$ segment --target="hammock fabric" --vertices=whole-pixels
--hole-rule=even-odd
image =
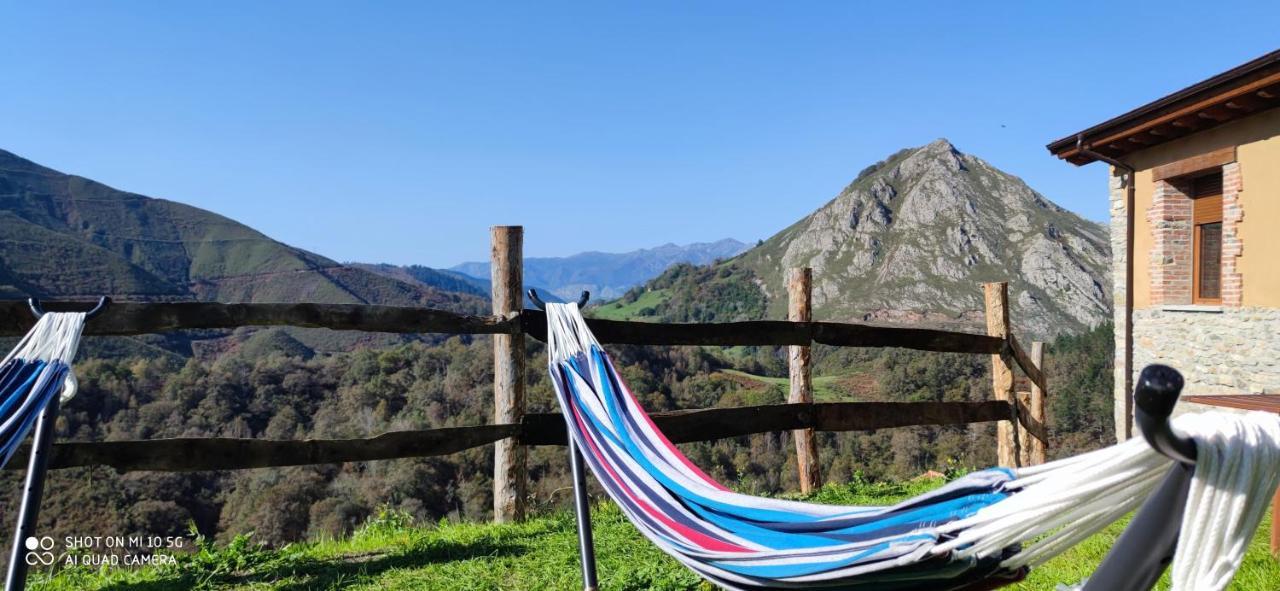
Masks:
[[[679,561],[713,583],[729,589],[875,589],[884,591],[990,589],[1024,578],[1030,567],[1040,564],[1133,510],[1146,498],[1172,463],[1138,439],[1056,462],[1017,470],[995,468],[970,474],[929,493],[889,507],[842,507],[750,496],[730,491],[695,466],[657,429],[590,332],[576,304],[547,304],[549,369],[571,435],[597,480],[643,535]],[[1225,419],[1214,416],[1178,426],[1193,434]],[[1259,419],[1274,439],[1280,440],[1274,417]]]
[[[82,313],[45,313],[0,364],[0,467],[6,465],[41,413],[51,400],[61,392],[62,399],[68,399],[74,395],[77,383],[69,365],[76,353],[86,314]]]

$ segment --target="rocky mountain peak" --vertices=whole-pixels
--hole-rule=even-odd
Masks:
[[[1109,317],[1109,245],[1104,229],[1051,203],[1021,180],[961,151],[944,138],[920,147],[900,151],[869,168],[826,205],[742,256],[740,261],[754,270],[774,308],[783,309],[786,296],[781,284],[785,268],[807,266],[814,269],[814,306],[823,318],[845,320],[914,317],[967,321],[982,317],[980,282],[1010,280],[1015,315],[1024,328],[1038,336],[1095,325]]]

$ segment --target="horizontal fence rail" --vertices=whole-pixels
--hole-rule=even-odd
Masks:
[[[255,326],[289,326],[392,333],[525,334],[546,341],[545,313],[535,310],[523,310],[518,317],[475,316],[428,308],[346,304],[290,304],[276,303],[230,304],[200,302],[141,303],[121,302],[113,304],[85,327],[84,334],[124,336],[190,329],[226,329]],[[1047,391],[1046,378],[1011,334],[1008,340],[988,335],[932,329],[829,322],[750,321],[718,323],[658,323],[588,319],[588,324],[601,343],[647,345],[773,346],[821,344],[835,346],[868,347],[894,347],[937,352],[998,354],[1008,349],[1029,380]],[[0,336],[22,336],[35,322],[24,301],[0,301]],[[86,303],[46,302],[45,309],[52,311],[86,309]]]
[[[566,426],[559,413],[527,414],[521,424],[489,425],[392,432],[365,439],[300,440],[290,441],[225,438],[179,438],[148,440],[56,443],[51,450],[50,469],[57,469],[101,465],[121,471],[154,471],[177,472],[244,469],[439,456],[486,445],[508,437],[518,437],[523,445],[567,445]],[[664,412],[651,415],[659,429],[674,443],[708,441],[747,435],[809,428],[819,431],[862,431],[909,426],[943,426],[1010,420],[1013,409],[1008,402],[994,400],[977,402],[859,402],[768,405]],[[22,469],[28,450],[20,448],[5,469]],[[1031,432],[1042,431],[1043,427],[1023,421]]]
[[[545,342],[546,334],[545,313],[535,310],[523,310],[519,317],[475,316],[425,308],[344,304],[228,304],[201,302],[143,303],[122,302],[113,304],[85,326],[84,335],[135,335],[189,329],[227,329],[251,326],[289,326],[396,333],[517,334],[522,332]],[[1003,339],[980,334],[930,329],[828,322],[751,321],[718,323],[658,323],[588,319],[588,325],[603,344],[662,345],[773,346],[822,344],[835,346],[896,347],[939,352],[990,354],[1001,352],[1006,345]],[[21,336],[34,325],[34,319],[23,301],[0,301],[0,336]],[[83,309],[83,305],[48,302],[44,307],[51,311]]]
[[[665,345],[762,346],[810,345],[814,343],[837,346],[876,347],[897,347],[929,351],[991,354],[1000,352],[1005,345],[1002,339],[985,335],[942,330],[832,322],[750,321],[715,323],[658,323],[588,319],[589,327],[600,342],[609,344]],[[524,332],[545,342],[546,328],[545,313],[526,309],[522,314]]]
[[[117,302],[107,307],[100,315],[85,325],[84,334],[126,336],[189,329],[228,329],[253,326],[287,326],[395,333],[512,334],[521,331],[519,318],[506,319],[492,316],[473,316],[426,308],[352,304],[272,303],[231,304],[203,302],[145,303]],[[35,320],[24,301],[0,301],[0,336],[21,336],[34,325]],[[63,302],[45,302],[44,306],[47,311],[85,310],[88,306]]]

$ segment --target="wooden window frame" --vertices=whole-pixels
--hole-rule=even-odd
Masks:
[[[1201,264],[1202,226],[1216,223],[1221,225],[1223,221],[1222,190],[1216,195],[1192,196],[1192,254],[1190,258],[1192,269],[1192,303],[1203,305],[1222,305],[1222,277],[1221,244],[1219,248],[1219,284],[1218,297],[1201,297]],[[1216,199],[1220,205],[1212,212],[1208,214],[1201,214],[1195,206],[1195,202],[1202,199]],[[1208,174],[1221,174],[1220,170]],[[1186,185],[1191,187],[1193,180]]]

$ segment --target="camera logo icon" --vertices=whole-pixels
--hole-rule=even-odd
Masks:
[[[52,551],[54,547],[55,543],[52,537],[45,536],[41,537],[30,536],[25,540],[24,545],[28,551],[24,558],[27,565],[32,566],[50,566],[54,563],[55,557]]]

